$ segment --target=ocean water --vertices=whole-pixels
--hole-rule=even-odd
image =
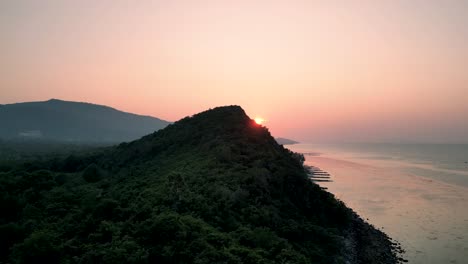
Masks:
[[[288,146],[291,150],[305,154],[306,164],[316,166],[330,173],[332,182],[318,182],[372,224],[400,242],[406,250],[404,257],[412,263],[468,263],[468,145],[442,144],[299,144]]]
[[[363,163],[372,164],[378,163],[385,166],[397,167],[403,171],[424,177],[426,177],[452,184],[468,187],[468,144],[402,144],[380,143],[349,143],[347,144],[299,144],[292,147],[299,152],[306,153],[310,153],[323,154],[361,162]]]

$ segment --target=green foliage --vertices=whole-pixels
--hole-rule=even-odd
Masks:
[[[6,224],[0,225],[0,262],[5,260],[5,258],[8,254],[11,247],[15,244],[22,241],[24,239],[24,235],[25,231],[23,227],[15,223],[10,223]]]
[[[91,263],[334,263],[341,253],[343,229],[348,222],[349,211],[343,204],[308,180],[302,165],[303,158],[278,145],[267,129],[256,124],[246,116],[241,108],[233,106],[215,109],[184,119],[139,140],[96,152],[89,152],[17,164],[0,173],[0,243],[0,262]]]
[[[91,164],[83,171],[82,175],[84,180],[88,182],[95,182],[99,181],[102,177],[102,173],[100,169],[95,163]]]
[[[60,255],[60,248],[56,235],[47,230],[40,230],[34,232],[29,236],[21,243],[17,244],[14,246],[12,255],[14,256],[13,261],[19,263],[59,263]]]

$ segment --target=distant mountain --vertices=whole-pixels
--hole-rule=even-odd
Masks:
[[[138,140],[106,148],[99,152],[46,161],[44,157],[36,163],[28,162],[17,167],[9,163],[5,164],[0,179],[0,204],[2,211],[0,218],[0,262],[5,263],[264,263],[293,263],[301,264],[324,263],[363,263],[396,264],[397,260],[388,237],[356,217],[354,213],[332,195],[310,181],[303,165],[304,157],[279,145],[266,128],[257,124],[237,105],[212,109],[183,119]]]
[[[31,102],[0,105],[0,138],[7,139],[40,139],[58,141],[81,142],[107,142],[111,143],[135,140],[145,135],[165,127],[170,123],[160,119],[148,116],[144,116],[123,112],[110,107],[88,103],[65,101],[54,99],[40,102]]]
[[[276,137],[276,142],[277,140],[278,144],[283,145],[289,145],[298,144],[299,142],[289,139],[278,137],[277,139]]]

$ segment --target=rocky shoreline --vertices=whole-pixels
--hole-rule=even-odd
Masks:
[[[344,259],[346,264],[389,264],[406,263],[408,261],[402,257],[404,251],[399,242],[393,240],[386,234],[364,220],[355,212],[349,207],[351,217],[350,223],[345,233],[343,253]],[[308,174],[311,181],[317,183],[323,180],[330,181],[330,174],[316,167],[305,165],[304,167]],[[321,188],[326,190],[326,186]]]
[[[351,211],[351,221],[348,230],[346,230],[345,247],[344,252],[346,263],[353,264],[373,264],[371,263],[380,264],[388,264],[405,263],[408,261],[401,256],[405,251],[398,242],[394,241],[386,234],[365,221],[353,211]]]

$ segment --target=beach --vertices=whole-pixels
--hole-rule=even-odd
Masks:
[[[298,145],[289,147],[295,151],[305,153],[306,165],[317,167],[329,173],[331,182],[316,182],[345,203],[367,221],[387,234],[393,239],[399,241],[406,252],[403,257],[411,263],[465,263],[468,258],[468,212],[466,208],[468,204],[468,188],[462,185],[458,185],[437,180],[433,177],[423,177],[415,173],[410,173],[407,167],[398,166],[399,161],[390,161],[386,159],[349,158],[353,155],[341,155],[336,151],[322,151],[305,146]]]

